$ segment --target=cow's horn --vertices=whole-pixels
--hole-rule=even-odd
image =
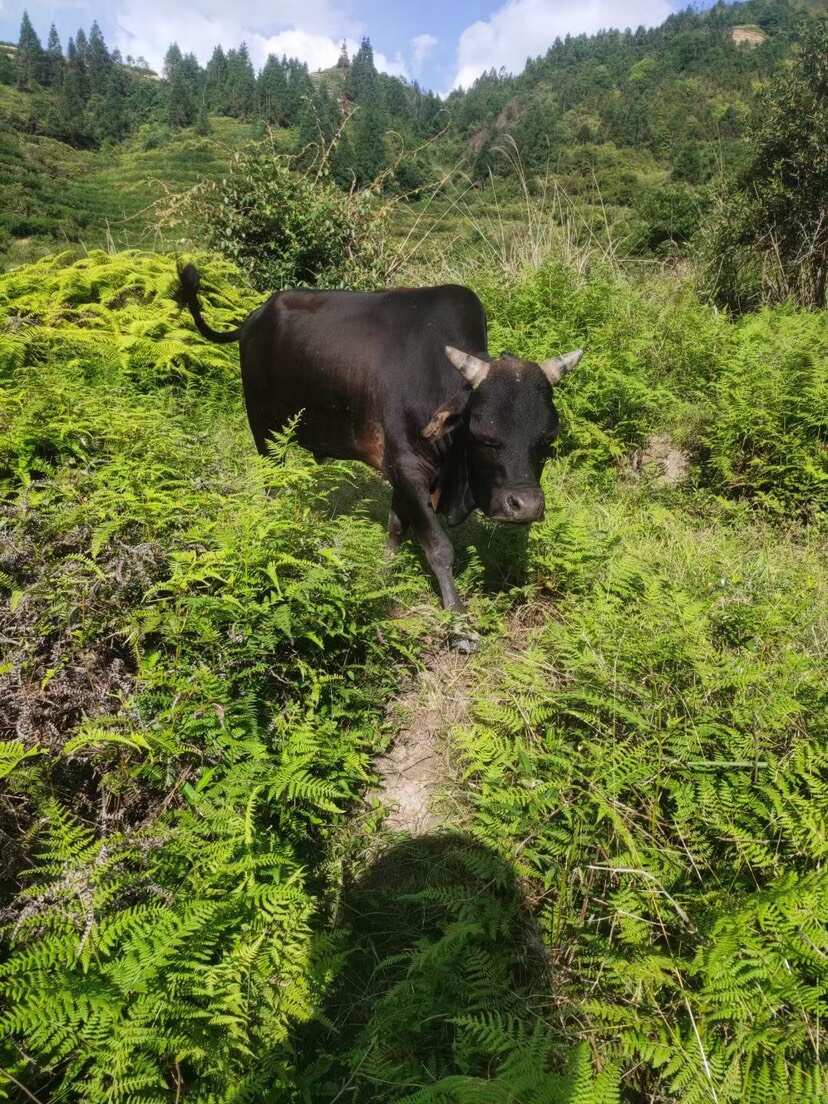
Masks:
[[[559,383],[561,379],[577,365],[583,355],[583,349],[578,349],[558,357],[554,357],[542,362],[539,366],[551,385]]]
[[[446,345],[445,350],[447,357],[463,376],[474,390],[487,378],[490,369],[490,363],[456,348]]]

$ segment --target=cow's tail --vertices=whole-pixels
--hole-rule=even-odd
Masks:
[[[202,315],[199,301],[200,275],[196,267],[192,264],[187,264],[183,268],[179,266],[178,271],[179,282],[173,297],[179,306],[188,308],[199,331],[204,337],[214,342],[226,344],[238,341],[242,331],[242,325],[231,331],[216,331],[209,326]]]

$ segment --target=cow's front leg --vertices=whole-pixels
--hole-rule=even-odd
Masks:
[[[386,548],[386,554],[389,559],[396,553],[408,529],[408,523],[406,519],[404,501],[396,489],[393,493],[388,522]]]
[[[454,550],[450,539],[443,529],[429,504],[422,516],[414,521],[414,530],[429,566],[438,584],[444,609],[462,613],[465,608],[456,586],[453,575]]]
[[[410,525],[423,550],[427,562],[437,582],[444,608],[458,615],[450,636],[450,647],[464,653],[474,652],[479,645],[479,639],[464,617],[465,607],[457,590],[452,571],[454,552],[451,541],[437,518],[427,488],[409,484],[395,488],[391,511],[402,521],[403,526]]]
[[[451,542],[435,514],[427,486],[423,486],[412,480],[398,483],[395,487],[392,502],[392,517],[396,516],[399,526],[394,526],[401,536],[406,526],[410,526],[423,551],[426,560],[438,584],[444,608],[460,612],[465,609],[457,590],[452,573],[454,554]]]

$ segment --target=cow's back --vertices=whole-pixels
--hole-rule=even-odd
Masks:
[[[444,355],[446,343],[476,353],[486,352],[486,323],[482,306],[472,291],[457,284],[437,287],[369,292],[298,290],[277,292],[250,318],[241,339],[242,378],[249,420],[258,448],[265,452],[267,437],[301,412],[297,433],[299,442],[319,456],[362,459],[381,469],[384,449],[380,436],[405,434],[408,422],[427,423],[432,410],[463,384]]]

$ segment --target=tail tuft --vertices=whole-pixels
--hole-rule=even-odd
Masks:
[[[187,308],[190,312],[197,329],[207,339],[220,344],[229,344],[237,341],[241,338],[243,324],[231,331],[214,331],[203,318],[199,302],[199,291],[201,283],[200,275],[196,267],[192,264],[187,264],[182,267],[178,265],[178,284],[173,294],[173,299],[180,308]]]
[[[190,308],[197,307],[198,301],[198,294],[201,283],[201,278],[198,270],[193,264],[189,263],[182,267],[179,263],[178,270],[178,276],[179,282],[173,296],[174,300],[180,308]]]

